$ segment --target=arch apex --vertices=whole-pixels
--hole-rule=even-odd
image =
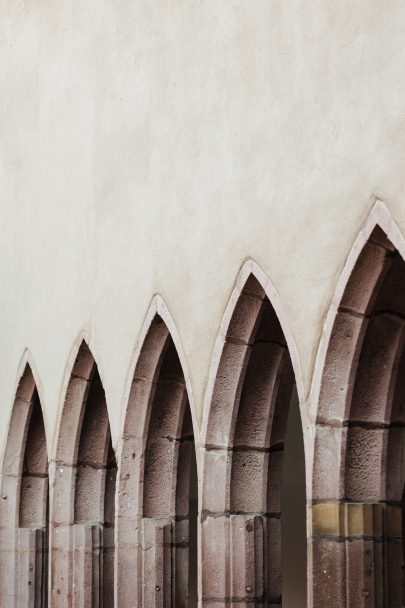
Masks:
[[[274,310],[281,327],[289,352],[294,373],[303,426],[307,421],[306,411],[304,407],[305,393],[299,354],[294,335],[288,319],[288,314],[277,289],[261,265],[254,258],[248,257],[243,262],[237,274],[234,285],[223,315],[211,358],[211,362],[205,394],[203,410],[203,419],[201,435],[203,443],[205,443],[208,431],[210,407],[215,383],[227,332],[232,318],[249,277],[254,277],[261,287]]]

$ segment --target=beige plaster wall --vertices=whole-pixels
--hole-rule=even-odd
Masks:
[[[302,373],[302,408],[308,424],[314,416],[305,400],[309,394],[322,327],[345,261],[378,196],[383,201],[401,233],[405,232],[405,4],[398,0],[327,0],[121,1],[91,0],[0,1],[0,33],[0,443],[3,447],[18,376],[27,356],[34,368],[44,409],[50,453],[54,453],[57,420],[80,335],[87,335],[105,386],[114,442],[119,436],[130,373],[147,311],[155,294],[160,294],[173,318],[187,365],[195,419],[201,422],[210,362],[221,321],[241,265],[248,257],[256,261],[271,280],[288,319],[290,340],[295,342]]]

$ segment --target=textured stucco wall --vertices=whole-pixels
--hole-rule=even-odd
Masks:
[[[174,320],[183,349],[192,390],[192,406],[197,419],[202,420],[204,396],[215,339],[239,269],[247,258],[257,261],[277,289],[298,351],[305,397],[309,394],[323,324],[343,265],[378,196],[384,202],[401,232],[405,233],[405,4],[397,0],[314,1],[288,0],[111,2],[107,0],[19,2],[3,0],[0,5],[0,210],[0,381],[1,393],[0,442],[3,446],[21,363],[26,348],[38,381],[50,451],[54,453],[55,431],[72,362],[82,331],[88,336],[104,382],[114,442],[120,433],[129,374],[145,316],[155,293],[161,295]]]

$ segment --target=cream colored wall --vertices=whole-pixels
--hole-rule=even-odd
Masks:
[[[105,385],[114,441],[118,438],[130,370],[145,317],[154,294],[161,295],[177,327],[189,373],[195,415],[201,422],[205,389],[217,332],[240,267],[247,258],[253,258],[267,274],[280,296],[299,355],[305,397],[309,392],[323,324],[344,262],[377,197],[384,202],[403,235],[405,229],[405,4],[399,0],[309,1],[304,0],[144,1],[70,0],[29,2],[1,1],[0,52],[0,260],[0,376],[1,398],[0,443],[3,447],[23,352],[28,348],[38,381],[44,410],[48,441],[52,444],[66,384],[81,331],[88,335]]]

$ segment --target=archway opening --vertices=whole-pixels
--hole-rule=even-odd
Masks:
[[[83,342],[77,357],[68,387],[60,425],[56,467],[52,527],[53,549],[52,572],[52,598],[55,606],[64,606],[72,601],[76,608],[109,608],[114,606],[114,545],[115,493],[117,466],[112,444],[105,394],[96,364],[87,345]]]
[[[48,604],[48,549],[49,531],[48,522],[49,502],[48,479],[48,463],[45,431],[41,405],[39,399],[37,389],[33,396],[31,413],[26,441],[20,495],[20,505],[19,522],[20,528],[30,530],[30,535],[35,534],[34,548],[35,554],[35,566],[34,562],[34,555],[27,556],[29,563],[28,569],[32,574],[35,569],[35,574],[28,577],[28,587],[34,586],[34,607],[46,608]],[[23,549],[20,544],[20,556]],[[20,531],[21,542],[23,537]]]
[[[75,501],[74,515],[76,546],[75,563],[76,585],[86,586],[86,606],[94,608],[110,607],[114,606],[114,532],[116,463],[111,441],[110,429],[104,391],[96,365],[91,375],[91,385],[84,409],[77,459],[74,497]],[[83,573],[91,569],[91,575],[87,580],[83,580]]]
[[[152,570],[153,573],[150,580],[147,575],[143,580],[145,605],[152,606],[158,597],[163,596],[163,606],[172,606],[188,608],[190,604],[191,578],[190,566],[194,566],[195,560],[190,554],[190,523],[194,528],[197,521],[189,519],[192,462],[195,458],[194,438],[183,372],[173,341],[169,338],[164,352],[153,401],[146,442],[143,493],[143,505],[144,547],[153,541],[156,552],[151,563],[147,559],[144,565],[146,574]],[[151,589],[151,578],[156,583]],[[195,536],[194,529],[191,534]]]
[[[44,422],[41,405],[31,370],[27,365],[18,387],[11,418],[3,468],[2,512],[1,517],[2,537],[6,542],[2,552],[2,559],[0,592],[3,599],[1,604],[7,605],[13,594],[20,605],[29,605],[35,608],[46,608],[48,604],[48,515],[49,505],[48,460]]]
[[[119,511],[118,518],[120,529],[133,530],[133,538],[118,546],[118,554],[122,556],[123,570],[118,588],[120,606],[130,606],[129,598],[136,596],[140,604],[146,608],[158,605],[168,608],[197,608],[197,482],[195,449],[193,427],[184,374],[175,345],[167,327],[160,317],[156,316],[152,322],[136,366],[126,419],[120,473]],[[135,578],[124,580],[125,572],[136,572]]]
[[[320,397],[314,468],[314,503],[312,507],[314,560],[322,560],[323,567],[315,570],[314,605],[324,607],[329,598],[349,608],[378,607],[402,608],[404,602],[403,587],[402,499],[403,493],[403,450],[405,419],[405,355],[404,351],[405,287],[405,264],[399,253],[380,228],[376,227],[361,252],[349,279],[337,312],[327,353]]]
[[[224,605],[234,602],[243,605],[277,605],[290,606],[282,595],[283,582],[282,561],[284,538],[282,527],[282,494],[284,453],[289,407],[295,384],[293,370],[287,344],[281,326],[274,309],[257,279],[251,275],[246,282],[235,307],[227,329],[214,385],[208,422],[204,458],[202,509],[202,602]],[[304,584],[302,601],[306,605],[306,589]],[[305,532],[305,515],[300,520]],[[303,448],[299,459],[304,460]]]

